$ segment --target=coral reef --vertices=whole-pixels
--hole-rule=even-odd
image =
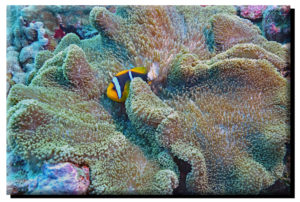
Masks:
[[[263,15],[262,25],[264,33],[264,36],[269,40],[276,41],[281,43],[285,43],[290,42],[290,34],[291,30],[290,29],[290,7],[288,6],[269,6],[265,11]]]
[[[248,19],[253,20],[257,20],[262,18],[264,10],[268,7],[264,5],[260,5],[254,6],[249,5],[247,6],[241,6],[239,7],[240,13],[241,16]]]
[[[46,45],[47,45],[48,41],[48,39],[44,37],[45,31],[43,27],[43,23],[41,22],[37,22],[33,23],[30,23],[29,27],[28,28],[31,32],[35,33],[35,32],[37,33],[37,37],[35,38],[38,40],[29,45],[21,49],[19,59],[21,63],[25,63],[28,60],[35,57],[38,51],[43,49],[41,48]],[[32,35],[33,35],[35,34],[31,34],[31,35],[28,35],[34,39]]]
[[[82,24],[88,24],[88,17],[89,13],[93,7],[94,6],[71,6],[49,5],[40,6],[35,5],[31,5],[29,6],[25,6],[21,7],[19,11],[18,11],[23,18],[27,21],[30,22],[35,21],[39,21],[43,22],[50,35],[54,35],[55,29],[59,27],[58,25],[60,18],[62,21],[62,23],[67,24],[74,24],[78,23],[78,20]]]
[[[30,80],[37,70],[34,68],[35,58],[38,53],[42,50],[54,51],[60,39],[55,37],[55,33],[60,24],[66,27],[66,32],[62,36],[70,32],[74,32],[82,38],[80,39],[89,38],[96,35],[97,31],[88,25],[88,15],[92,7],[86,6],[76,7],[78,6],[34,6],[7,6],[7,51],[13,49],[18,53],[8,52],[13,58],[17,54],[19,58],[14,63],[21,67],[22,71],[17,71],[13,73],[8,72],[7,92],[13,83],[30,83]],[[9,70],[11,64],[7,64],[7,69]],[[74,8],[76,12],[79,15],[74,15]],[[70,30],[70,27],[74,27],[74,30]],[[86,15],[87,17],[81,18]]]
[[[289,53],[287,47],[265,38],[259,28],[249,20],[238,17],[235,8],[231,6],[109,6],[105,7],[79,7],[74,10],[85,17],[90,10],[89,19],[85,18],[81,26],[89,21],[99,34],[91,38],[83,38],[74,32],[69,33],[62,27],[61,40],[54,50],[39,50],[30,61],[30,71],[20,83],[12,76],[18,71],[22,73],[19,62],[19,51],[39,40],[37,29],[32,29],[36,35],[35,42],[17,45],[12,42],[16,35],[17,29],[10,39],[8,67],[10,76],[7,100],[7,143],[13,159],[19,158],[8,185],[10,194],[45,194],[49,192],[56,194],[128,194],[139,195],[144,194],[169,195],[178,193],[183,194],[213,195],[259,194],[276,184],[285,174],[286,145],[290,144],[289,129],[290,100],[288,80],[281,75],[289,65]],[[115,103],[105,96],[106,89],[113,76],[122,70],[139,66],[147,67],[151,86],[138,77],[132,80],[128,97],[125,103]],[[48,6],[36,7],[22,7],[23,17],[30,21],[38,19],[44,23],[44,28],[54,34],[60,23],[66,25],[69,20],[73,26],[76,22],[71,20],[70,14],[73,7]],[[51,14],[49,19],[62,18],[54,23],[38,17],[38,13]],[[89,180],[79,168],[89,170]],[[19,188],[13,189],[18,180],[23,182]],[[34,178],[26,177],[35,170]],[[184,171],[178,161],[188,168]],[[9,163],[9,170],[13,170],[13,164]],[[23,32],[18,39],[26,36]]]
[[[64,36],[68,33],[74,33],[78,35],[82,39],[90,38],[96,34],[95,29],[92,29],[89,25],[88,17],[91,10],[94,6],[68,6],[50,5],[40,6],[33,5],[29,6],[26,6],[20,9],[19,13],[26,22],[32,22],[39,21],[43,22],[47,31],[47,36],[54,44],[52,45],[56,46],[56,43]]]
[[[258,26],[262,32],[263,36],[267,38],[266,39],[283,43],[289,43],[291,39],[290,38],[290,29],[291,25],[290,16],[290,6],[286,5],[268,6],[267,5],[253,6],[247,5],[249,6],[236,6],[238,12],[241,17],[251,20],[254,24]]]
[[[25,84],[32,73],[33,73],[35,57],[40,50],[44,50],[48,44],[49,40],[46,36],[46,32],[41,21],[28,23],[22,16],[17,16],[15,22],[9,25],[8,34],[8,41],[7,45],[9,46],[7,49],[8,58],[7,63],[7,73],[11,74],[12,80],[16,83],[21,83]]]
[[[7,55],[6,59],[7,71],[7,89],[6,93],[8,94],[9,91],[11,86],[16,83],[25,83],[25,79],[26,75],[21,66],[19,62],[19,53],[20,52],[16,51],[15,47],[11,46],[7,48]]]
[[[55,30],[54,38],[59,39],[63,38],[67,33],[75,33],[81,39],[85,39],[90,38],[98,34],[98,32],[92,27],[88,25],[81,26],[81,21],[74,25],[64,25],[60,16],[59,17],[59,28]]]
[[[36,170],[34,170],[34,166],[20,156],[15,154],[8,145],[7,149],[6,162],[6,168],[7,176],[6,180],[7,186],[7,194],[15,195],[16,194],[25,194],[31,191],[31,187],[30,185],[35,182]]]

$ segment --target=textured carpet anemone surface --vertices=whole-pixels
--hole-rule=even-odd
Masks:
[[[290,101],[288,80],[279,73],[288,63],[288,50],[280,44],[267,41],[261,34],[258,28],[249,21],[237,17],[233,6],[117,6],[114,13],[104,7],[95,7],[90,13],[89,21],[101,34],[89,39],[81,40],[74,34],[68,34],[63,38],[54,51],[40,51],[35,57],[35,73],[26,85],[16,84],[11,87],[7,99],[7,141],[9,149],[29,162],[35,162],[38,170],[45,162],[53,164],[68,162],[89,168],[90,184],[85,194],[98,194],[169,195],[179,193],[201,195],[222,195],[259,194],[279,180],[285,177],[286,161],[286,145],[290,143],[289,128]],[[132,66],[145,66],[151,74],[152,84],[149,85],[140,78],[134,78],[130,85],[129,95],[125,103],[115,103],[105,96],[107,86],[115,74]],[[191,168],[185,175],[182,166],[176,164],[178,158],[186,166]]]

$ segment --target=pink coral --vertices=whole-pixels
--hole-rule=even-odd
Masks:
[[[264,11],[267,7],[268,6],[262,5],[258,5],[254,6],[240,6],[241,14],[242,17],[249,19],[254,20],[262,18],[262,15]]]
[[[278,27],[274,24],[276,23],[272,23],[270,26],[270,33],[273,34],[279,33],[281,29],[279,28],[281,27]]]

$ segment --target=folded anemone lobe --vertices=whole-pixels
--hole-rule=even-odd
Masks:
[[[38,52],[38,53],[35,58],[35,62],[34,64],[36,69],[40,69],[42,67],[46,60],[47,60],[53,57],[54,55],[51,51],[46,50],[42,51]]]
[[[204,76],[206,75],[203,74],[207,74],[207,70],[208,66],[199,60],[198,56],[194,54],[192,54],[188,52],[183,51],[176,55],[176,56],[172,62],[170,71],[168,73],[168,77],[167,81],[168,85],[187,85],[197,81],[198,78],[204,78],[209,75]]]
[[[188,173],[186,181],[186,187],[188,191],[192,193],[205,194],[211,193],[208,184],[207,171],[205,159],[198,144],[191,146],[191,145],[194,140],[192,138],[187,137],[187,131],[190,130],[187,126],[182,119],[183,115],[182,113],[176,111],[163,120],[157,129],[156,134],[156,140],[163,146],[171,151],[175,155],[186,162],[191,165],[192,170]]]
[[[240,43],[251,43],[258,44],[261,42],[263,42],[267,40],[261,36],[261,32],[258,27],[252,24],[250,20],[239,18],[238,16],[223,14],[217,14],[212,17],[212,20],[214,32],[216,45],[219,52],[226,50],[230,48],[234,45]]]
[[[182,124],[182,119],[180,118],[182,114],[175,111],[160,99],[152,92],[147,84],[139,78],[135,78],[130,85],[130,91],[128,99],[126,101],[126,110],[130,120],[134,123],[139,122],[145,125],[149,125],[157,128],[155,136],[156,136],[156,141],[162,146],[170,150],[173,154],[186,161],[192,165],[192,171],[188,176],[188,180],[189,185],[188,190],[190,191],[204,194],[208,192],[205,163],[204,159],[201,153],[197,148],[193,148],[189,146],[190,143],[181,142],[185,133],[186,126]]]
[[[90,14],[90,21],[93,26],[106,35],[110,37],[112,37],[116,35],[120,29],[120,21],[122,20],[120,17],[116,16],[105,8],[106,7],[97,7],[93,9]]]
[[[216,47],[218,53],[225,51],[237,44],[251,43],[261,47],[267,51],[276,55],[285,61],[288,60],[288,49],[282,45],[274,41],[269,41],[262,36],[260,29],[249,20],[240,18],[237,16],[225,14],[215,14],[212,18],[213,31],[215,39]],[[261,50],[257,51],[261,53]]]
[[[233,47],[226,51],[217,55],[210,60],[214,61],[221,60],[232,58],[240,58],[259,59],[263,59],[267,60],[273,64],[278,70],[283,70],[286,66],[286,62],[281,58],[275,54],[272,53],[267,51],[263,48],[257,45],[253,44],[238,44],[233,46]]]
[[[83,96],[89,99],[97,99],[102,94],[105,89],[99,89],[102,85],[99,79],[99,74],[98,70],[94,68],[87,62],[86,57],[82,49],[76,45],[72,45],[57,54],[53,57],[47,60],[42,67],[35,76],[31,82],[31,85],[39,85],[47,87],[55,87],[69,89],[77,92]]]
[[[75,34],[73,33],[69,33],[64,37],[62,39],[56,48],[53,53],[56,54],[62,51],[70,45],[72,44],[79,45],[80,45],[81,42],[79,37]]]
[[[134,122],[141,122],[154,127],[157,127],[160,122],[173,111],[170,107],[159,99],[151,90],[150,86],[140,78],[134,78],[130,85],[130,92],[128,97],[126,101],[126,111],[128,115],[130,120]]]
[[[209,68],[200,71],[207,71],[190,83],[181,77],[177,78],[186,83],[189,90],[174,92],[172,98],[165,102],[180,114],[180,121],[172,121],[164,123],[166,119],[158,126],[159,131],[158,136],[163,145],[172,146],[172,140],[180,139],[183,144],[191,145],[201,151],[206,163],[207,186],[211,193],[229,193],[233,194],[240,193],[259,193],[260,190],[273,184],[276,178],[282,175],[283,169],[283,160],[285,153],[285,143],[289,141],[288,130],[288,86],[287,82],[276,70],[275,65],[264,59],[249,59],[243,58],[223,59],[216,62],[215,58],[206,62]],[[178,72],[180,68],[185,69],[189,64],[181,63],[182,67],[176,63],[172,70]],[[173,76],[177,75],[170,72],[170,79],[174,80]],[[178,132],[177,126],[181,128],[182,132]],[[169,83],[171,87],[175,83]],[[226,178],[226,184],[223,183]],[[219,173],[216,177],[215,173]],[[230,178],[227,176],[235,176]]]
[[[63,74],[64,76],[75,89],[79,89],[81,94],[86,95],[91,98],[93,98],[98,99],[100,95],[99,92],[98,87],[100,86],[100,82],[101,82],[98,78],[98,73],[87,61],[84,53],[82,49],[75,45],[70,45],[68,48],[67,54],[65,59],[64,60],[64,65],[62,66]]]

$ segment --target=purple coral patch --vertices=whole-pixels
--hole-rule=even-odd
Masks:
[[[46,195],[50,194],[63,195],[79,195],[86,194],[88,187],[90,183],[89,178],[89,168],[85,166],[80,168],[72,163],[66,162],[67,163],[51,164],[45,164],[42,168],[42,174],[39,175],[37,179],[37,187],[29,194]]]

